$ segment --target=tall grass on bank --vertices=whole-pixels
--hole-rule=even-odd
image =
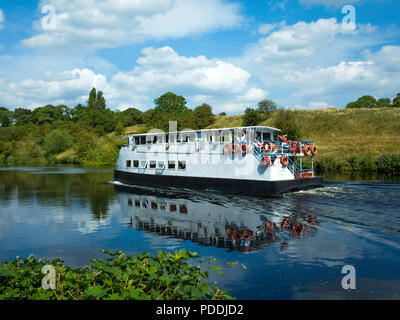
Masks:
[[[337,160],[332,158],[327,158],[319,159],[315,160],[314,165],[315,168],[318,173],[331,172],[368,172],[391,173],[400,173],[400,154],[390,154],[384,153],[380,157],[376,158],[371,155],[367,155],[361,158],[354,156],[348,159]]]

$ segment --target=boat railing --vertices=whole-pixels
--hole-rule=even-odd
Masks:
[[[260,144],[263,144],[265,142],[272,142],[278,144],[278,149],[273,152],[266,152],[268,153],[263,152],[261,148],[254,142],[251,143],[252,147],[251,149],[252,153],[259,163],[264,155],[267,155],[271,157],[288,156],[289,161],[288,162],[287,167],[294,177],[299,179],[304,178],[309,178],[314,176],[314,172],[313,168],[309,169],[300,169],[292,159],[293,156],[290,156],[290,151],[285,151],[282,142],[274,141],[260,141]],[[315,143],[312,141],[297,141],[295,142],[310,143]],[[279,143],[282,145],[279,151]]]

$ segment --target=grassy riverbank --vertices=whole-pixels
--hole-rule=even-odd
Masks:
[[[227,293],[208,283],[209,270],[220,272],[221,267],[214,266],[213,260],[208,261],[200,260],[197,267],[186,262],[191,259],[198,259],[199,255],[182,249],[173,253],[165,253],[160,251],[156,257],[147,253],[137,254],[133,258],[121,252],[102,251],[109,256],[103,260],[91,259],[91,264],[83,268],[72,269],[59,260],[47,261],[29,257],[22,260],[16,259],[10,262],[3,262],[0,266],[0,300],[26,300],[30,299],[37,300],[148,300],[197,300],[201,299],[214,300],[233,299]],[[44,266],[54,266],[54,272],[49,268]],[[55,279],[52,285],[51,278]]]
[[[293,111],[295,119],[299,126],[301,135],[304,140],[314,140],[318,147],[318,154],[315,159],[318,171],[380,171],[385,172],[400,171],[400,110],[395,108],[380,108],[378,109],[340,109],[306,110]],[[233,116],[219,116],[210,128],[240,126],[243,120],[243,114]],[[275,111],[268,119],[260,123],[259,125],[274,126],[277,114]]]
[[[400,150],[398,146],[400,139],[400,108],[380,108],[378,109],[332,109],[301,111],[293,111],[293,118],[298,125],[300,136],[306,140],[314,140],[318,147],[318,154],[316,158],[316,168],[320,171],[369,171],[392,172],[400,171]],[[72,164],[87,167],[113,167],[118,156],[119,148],[126,143],[121,135],[147,132],[154,127],[154,123],[149,122],[127,126],[121,126],[113,131],[106,133],[100,131],[86,122],[63,121],[59,120],[51,123],[38,124],[30,123],[23,125],[6,128],[0,127],[0,166],[8,166],[66,164]],[[243,115],[227,116],[214,116],[213,123],[206,128],[214,128],[235,127],[243,125]],[[260,122],[259,125],[276,126],[278,111],[271,113],[267,119]]]

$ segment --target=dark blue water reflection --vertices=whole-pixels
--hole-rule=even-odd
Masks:
[[[0,260],[33,254],[43,258],[59,257],[74,267],[89,264],[89,257],[102,257],[100,249],[122,250],[132,255],[139,251],[157,252],[160,248],[168,251],[184,248],[197,252],[204,257],[215,256],[221,265],[234,260],[248,268],[227,269],[222,276],[214,273],[210,280],[239,299],[353,299],[400,298],[400,183],[334,182],[328,183],[326,188],[288,194],[281,198],[241,197],[178,189],[125,188],[107,183],[112,177],[112,170],[90,170],[70,168],[24,168],[20,169],[0,169]],[[349,292],[341,289],[342,267],[348,264],[355,265],[357,272],[357,289]]]

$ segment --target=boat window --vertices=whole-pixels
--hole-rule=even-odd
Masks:
[[[186,214],[188,213],[187,206],[183,204],[181,204],[180,207],[180,213],[182,214]]]
[[[127,168],[131,168],[131,160],[127,160],[126,162],[126,166]]]
[[[135,143],[135,145],[139,145],[140,143],[140,138],[139,137],[135,137],[134,139]]]
[[[175,143],[176,141],[176,134],[171,134],[170,136],[169,134],[169,139],[170,143]]]
[[[255,139],[259,141],[263,141],[262,140],[261,132],[256,132],[255,135]]]
[[[160,205],[160,210],[165,211],[166,211],[166,205],[168,205],[164,202],[161,202]]]
[[[171,204],[170,207],[170,212],[176,212],[177,210],[177,205],[175,204]]]
[[[178,161],[178,169],[181,170],[186,170],[186,161]]]
[[[150,161],[150,169],[155,169],[156,167],[156,161]]]
[[[141,169],[147,168],[147,161],[141,161],[140,164],[140,168],[143,168]]]
[[[140,143],[141,145],[145,145],[146,143],[146,138],[147,137],[144,136],[140,137]]]
[[[140,201],[139,200],[135,200],[135,207],[140,207],[141,205],[140,206]]]
[[[158,164],[158,169],[164,169],[165,168],[165,164],[164,161],[159,161]]]
[[[175,170],[176,166],[176,162],[174,161],[168,161],[168,169]]]
[[[133,163],[133,167],[135,168],[139,168],[139,161],[138,160],[134,160]]]
[[[186,134],[182,134],[181,137],[181,141],[184,143],[190,142],[190,136]]]
[[[132,208],[133,203],[131,199],[128,199],[128,206],[131,206]]]
[[[169,135],[168,134],[164,136],[165,138],[165,143],[169,143]]]
[[[154,210],[158,209],[158,204],[155,202],[151,202],[151,208]]]
[[[158,136],[154,136],[152,140],[153,145],[154,144],[158,143]]]
[[[264,132],[263,135],[263,141],[271,140],[270,139],[270,134],[266,132]]]

